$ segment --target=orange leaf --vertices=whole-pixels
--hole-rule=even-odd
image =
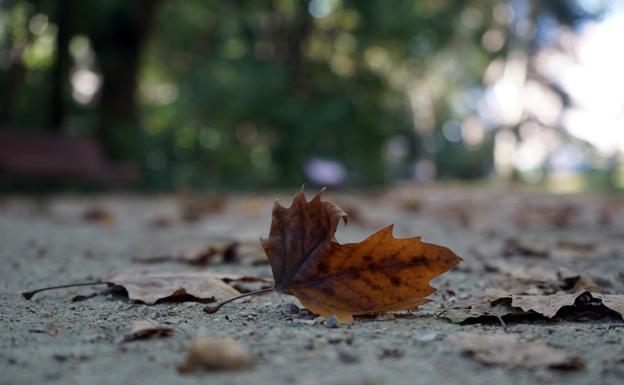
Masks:
[[[334,204],[320,199],[323,189],[308,203],[302,189],[294,198],[290,208],[285,208],[276,201],[273,211],[269,238],[260,240],[270,262],[275,281],[275,291],[296,296],[308,309],[323,316],[335,315],[343,322],[350,322],[353,315],[377,312],[412,309],[430,301],[424,298],[437,290],[428,285],[431,279],[445,272],[460,262],[461,258],[445,247],[422,242],[419,237],[403,239],[395,239],[392,234],[393,226],[389,226],[379,231],[360,243],[340,244],[335,240],[335,233],[340,219],[347,223],[347,214]]]

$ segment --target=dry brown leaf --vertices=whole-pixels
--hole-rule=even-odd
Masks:
[[[34,328],[29,330],[29,332],[34,333],[39,333],[48,334],[52,336],[55,336],[59,334],[59,330],[58,329],[54,324],[50,323],[46,323],[40,328]]]
[[[487,262],[485,266],[488,272],[498,272],[506,275],[497,280],[500,287],[508,292],[518,293],[535,291],[535,294],[553,294],[562,290],[570,292],[575,292],[581,289],[587,290],[591,292],[602,292],[602,288],[589,277],[585,274],[572,271],[566,268],[559,268],[557,271],[549,270],[538,264],[528,263],[515,264],[504,260],[497,260],[499,261]]]
[[[265,265],[269,263],[262,247],[257,240],[252,241],[244,240],[239,242],[233,243],[231,248],[229,249],[232,262],[236,262],[244,265],[251,266]],[[227,255],[227,249],[224,253],[224,260],[228,260]]]
[[[261,278],[228,274],[224,274],[207,271],[156,272],[131,270],[118,273],[106,278],[103,282],[122,287],[127,291],[129,299],[139,301],[150,305],[164,299],[183,298],[189,296],[200,300],[217,301],[241,294],[227,283],[245,281],[269,282]]]
[[[511,295],[511,306],[520,308],[525,311],[533,311],[548,318],[553,318],[564,306],[598,305],[602,304],[607,308],[617,313],[624,318],[624,295],[616,295],[596,293],[590,293],[589,291],[581,290],[575,293],[559,293],[552,295],[538,296],[540,295]]]
[[[187,350],[188,351],[186,359],[178,368],[179,373],[186,373],[201,369],[212,370],[240,370],[252,366],[254,362],[253,356],[245,346],[230,337],[218,337],[206,332],[201,332],[193,338]]]
[[[145,339],[155,337],[163,337],[171,335],[174,330],[173,328],[159,325],[155,321],[148,319],[143,320],[131,320],[132,327],[130,331],[117,339],[115,343],[119,344],[140,339]]]
[[[218,241],[201,245],[194,245],[186,248],[181,251],[175,251],[170,253],[157,255],[143,255],[134,257],[133,260],[143,263],[156,263],[172,261],[175,262],[181,262],[192,265],[206,265],[215,261],[221,261],[225,263],[240,263],[244,265],[257,265],[269,263],[258,241],[256,240],[252,242],[248,241]]]
[[[594,296],[600,299],[603,305],[617,313],[624,319],[624,295],[616,295],[594,294]]]
[[[432,278],[446,272],[462,260],[448,248],[421,242],[420,238],[395,239],[392,234],[393,226],[386,227],[360,243],[340,244],[335,241],[335,233],[340,220],[348,220],[345,212],[333,203],[321,200],[322,190],[308,203],[302,189],[294,198],[291,207],[287,209],[276,202],[273,209],[272,222],[269,237],[261,241],[272,268],[276,291],[296,296],[309,310],[324,316],[335,315],[343,322],[352,322],[352,315],[379,312],[412,309],[429,301],[425,297],[436,291],[428,284]]]
[[[108,210],[103,208],[97,207],[93,207],[86,210],[83,214],[83,218],[85,221],[109,226],[115,224],[115,218],[113,214]]]
[[[515,214],[515,222],[520,227],[524,227],[534,225],[547,224],[557,228],[568,228],[575,224],[578,222],[580,210],[578,206],[568,203],[567,204],[545,205],[536,205],[522,206],[521,210],[517,211]]]
[[[576,292],[580,290],[586,290],[593,293],[598,293],[602,292],[602,288],[588,276],[581,273],[577,273],[565,268],[562,268],[557,271],[558,284],[560,289],[571,292]]]
[[[624,319],[624,295],[602,294],[581,290],[575,293],[562,292],[552,295],[518,295],[514,294],[490,296],[486,302],[457,307],[443,311],[439,316],[455,323],[463,323],[479,321],[487,321],[495,317],[502,319],[506,317],[526,317],[532,314],[554,319],[563,308],[572,313],[579,310],[593,309],[597,313],[605,313],[614,312]]]
[[[176,219],[172,216],[162,214],[156,216],[152,218],[148,221],[149,226],[153,228],[166,228],[170,227],[175,224]]]
[[[475,359],[487,365],[498,365],[527,368],[546,367],[561,369],[576,369],[581,368],[583,364],[580,358],[568,354],[554,349],[540,341],[536,341],[528,343],[521,343],[513,334],[465,334],[453,340],[453,344],[472,354]]]
[[[176,261],[196,265],[206,265],[216,256],[222,251],[220,245],[214,244],[208,244],[204,245],[195,245],[188,247],[180,252],[175,252],[168,254],[154,255],[138,256],[133,258],[134,261],[145,263],[155,263],[171,261]]]
[[[127,270],[112,275],[100,280],[89,282],[67,284],[47,287],[21,293],[24,299],[29,300],[38,293],[51,290],[74,287],[100,285],[107,285],[120,288],[125,290],[130,300],[139,301],[149,305],[161,300],[200,300],[204,302],[210,302],[227,299],[240,294],[233,286],[240,288],[245,292],[249,289],[243,285],[261,283],[264,287],[259,291],[264,292],[272,291],[271,280],[259,277],[217,273],[209,271],[192,271],[158,272],[139,270]]]
[[[547,243],[541,242],[530,242],[522,240],[514,239],[507,239],[504,243],[502,247],[502,254],[505,256],[514,256],[519,255],[519,256],[542,257],[548,257],[550,253],[550,247]]]
[[[180,216],[183,221],[193,223],[205,216],[221,212],[224,208],[227,201],[226,197],[222,195],[212,195],[202,196],[186,194],[181,197],[180,204]]]
[[[576,296],[565,292],[561,292],[551,295],[511,295],[511,306],[519,308],[525,311],[533,311],[542,315],[548,318],[553,318],[562,307],[567,306],[571,306],[575,304]]]

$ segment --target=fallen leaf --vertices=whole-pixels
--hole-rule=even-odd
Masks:
[[[34,333],[39,333],[48,334],[52,336],[55,336],[59,334],[59,330],[58,329],[54,324],[50,323],[46,323],[40,328],[38,328],[30,329],[29,332]]]
[[[581,242],[573,241],[565,239],[558,240],[556,247],[564,249],[570,249],[585,253],[588,253],[594,251],[598,248],[597,244],[593,242]]]
[[[199,265],[204,265],[208,263],[214,256],[220,253],[222,249],[218,246],[214,245],[196,245],[190,247],[183,251],[181,255],[178,257],[181,261],[192,264]]]
[[[166,228],[170,227],[175,224],[175,218],[171,216],[165,215],[158,215],[150,219],[148,223],[150,227],[155,228]]]
[[[182,298],[189,296],[200,300],[217,301],[241,294],[227,283],[232,282],[238,282],[247,281],[268,283],[268,281],[259,277],[242,276],[234,274],[222,274],[209,271],[152,272],[148,271],[137,271],[131,270],[112,275],[102,281],[112,285],[122,287],[127,291],[129,299],[139,301],[149,305],[153,304],[160,300]]]
[[[140,339],[146,339],[154,337],[163,337],[171,335],[174,330],[173,328],[159,325],[155,321],[148,319],[143,320],[134,320],[130,321],[132,325],[132,329],[126,334],[118,338],[115,342],[117,344],[128,342]]]
[[[557,272],[558,283],[559,287],[563,290],[572,292],[576,292],[582,289],[595,293],[599,293],[602,292],[602,288],[588,276],[584,274],[574,272],[564,268],[560,268]]]
[[[509,260],[498,259],[493,261],[485,261],[484,266],[485,270],[490,273],[500,273],[500,276],[494,276],[494,281],[499,287],[507,292],[527,292],[533,290],[537,290],[536,294],[547,293],[551,294],[560,290],[558,278],[556,272],[534,263],[535,259],[529,262],[515,263]]]
[[[582,311],[591,310],[598,314],[611,315],[615,313],[624,320],[624,295],[602,294],[581,290],[575,293],[562,292],[551,295],[524,295],[510,294],[496,297],[486,301],[466,306],[460,306],[440,312],[439,317],[455,323],[463,324],[473,322],[486,322],[493,321],[493,317],[506,320],[516,318],[520,319],[532,316],[538,316],[550,319],[560,315],[563,309],[570,315]]]
[[[100,280],[89,282],[52,286],[21,293],[24,299],[29,300],[36,294],[44,291],[81,286],[107,285],[124,289],[130,300],[138,301],[151,305],[161,300],[185,300],[192,299],[211,302],[228,298],[239,295],[239,291],[232,287],[229,283],[240,285],[244,283],[264,283],[266,287],[271,284],[270,280],[258,277],[217,273],[209,271],[193,271],[157,272],[138,270],[130,270],[117,273]],[[264,293],[270,289],[263,288]]]
[[[206,265],[215,261],[216,258],[220,257],[220,261],[227,263],[239,263],[244,265],[253,266],[269,263],[258,241],[256,240],[252,242],[246,241],[238,241],[216,242],[200,245],[194,245],[186,248],[181,251],[174,251],[170,253],[155,255],[142,255],[134,257],[133,260],[141,263],[180,262],[192,265]]]
[[[115,218],[111,212],[103,208],[98,207],[94,207],[86,210],[83,214],[83,219],[88,222],[96,223],[104,225],[111,225],[115,223]]]
[[[227,201],[225,196],[220,195],[199,196],[195,195],[186,194],[181,197],[180,204],[180,216],[183,221],[191,223],[196,222],[205,216],[221,212],[224,208]]]
[[[614,311],[619,314],[624,321],[624,295],[612,295],[598,294],[594,294],[594,296],[598,297],[601,301],[603,305],[609,309]]]
[[[82,294],[73,296],[70,300],[71,303],[79,302],[84,301],[95,297],[99,294],[97,293],[92,293],[88,294]]]
[[[602,292],[602,288],[588,276],[585,274],[572,271],[566,268],[560,268],[556,271],[545,268],[534,261],[526,262],[520,264],[511,262],[507,260],[496,260],[491,262],[487,261],[484,265],[487,272],[503,273],[503,276],[495,279],[497,286],[508,292],[534,294],[554,294],[562,290],[570,292],[575,292],[582,289],[597,293]]]
[[[582,258],[591,257],[599,253],[603,248],[597,244],[592,242],[583,242],[561,239],[554,246],[552,253],[552,257],[562,260],[568,260]]]
[[[471,213],[473,209],[468,202],[464,202],[458,203],[446,204],[442,207],[438,207],[434,210],[434,214],[436,217],[443,218],[450,221],[456,222],[462,226],[467,228],[470,227],[472,218]]]
[[[527,368],[546,367],[560,369],[578,369],[582,367],[583,363],[580,358],[554,349],[540,341],[525,343],[518,341],[517,337],[511,334],[466,334],[452,340],[452,343],[469,353],[477,360],[487,365],[497,365]]]
[[[548,257],[550,252],[550,248],[548,244],[544,243],[536,242],[531,242],[523,241],[516,239],[507,239],[504,243],[502,249],[502,254],[505,256],[515,256],[544,257]]]
[[[547,224],[557,228],[568,228],[577,223],[580,211],[578,206],[569,203],[561,205],[536,205],[522,206],[522,209],[517,212],[515,218],[516,224],[521,227],[533,226],[537,224]]]
[[[254,362],[253,357],[248,348],[230,337],[218,337],[206,332],[201,332],[193,338],[187,350],[187,356],[185,360],[178,368],[179,373],[186,373],[201,369],[212,370],[240,370],[252,366]]]
[[[525,311],[533,311],[548,318],[553,318],[562,307],[567,306],[572,306],[575,304],[576,296],[563,292],[551,295],[511,295],[511,306],[519,308]]]
[[[422,200],[418,198],[414,197],[409,197],[402,201],[400,206],[402,209],[412,213],[417,213],[422,211],[424,205]]]
[[[269,262],[260,243],[256,240],[251,241],[245,240],[231,243],[231,247],[225,250],[223,254],[224,261],[234,262],[249,266],[267,265]]]
[[[386,227],[360,243],[340,244],[335,240],[335,233],[340,220],[347,221],[346,213],[333,203],[321,200],[322,190],[308,203],[302,189],[294,198],[291,207],[287,209],[276,202],[273,209],[269,238],[260,240],[269,260],[275,281],[275,291],[296,296],[302,304],[312,311],[323,316],[335,315],[343,322],[352,322],[352,315],[389,311],[413,309],[429,301],[425,297],[436,291],[428,283],[434,277],[440,275],[459,263],[461,259],[448,248],[421,242],[420,238],[394,239],[392,226]]]
[[[481,323],[500,323],[503,325],[511,320],[509,317],[519,318],[530,314],[514,308],[507,303],[502,302],[494,304],[488,302],[470,305],[465,307],[456,307],[442,311],[438,316],[451,322],[456,324]]]
[[[216,244],[208,244],[204,245],[195,245],[188,247],[180,252],[175,252],[167,254],[140,256],[134,257],[133,260],[144,263],[155,263],[171,261],[175,261],[198,265],[205,265],[221,252],[221,246]]]

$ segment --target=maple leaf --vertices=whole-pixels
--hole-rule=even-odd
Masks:
[[[501,293],[497,290],[493,290],[491,294],[486,295],[487,299],[483,302],[472,304],[468,306],[460,306],[445,310],[438,316],[454,323],[464,324],[471,322],[486,322],[495,318],[502,322],[503,318],[517,318],[535,316],[551,319],[562,315],[561,310],[570,315],[576,313],[581,314],[589,308],[597,315],[610,316],[618,316],[624,319],[624,295],[595,293],[582,289],[574,293],[561,292],[550,295],[530,295],[508,294]]]
[[[130,321],[132,325],[132,329],[126,334],[116,339],[115,343],[118,344],[141,339],[147,339],[153,337],[165,337],[170,335],[173,333],[174,329],[170,327],[160,325],[154,321],[149,319],[144,319],[140,320],[134,320]]]
[[[187,350],[187,356],[185,360],[178,368],[179,373],[187,373],[201,369],[210,370],[238,370],[247,368],[254,365],[254,357],[245,345],[228,336],[222,337],[215,336],[205,331],[200,331],[192,340]]]
[[[129,299],[151,305],[163,300],[172,299],[191,299],[209,301],[220,301],[241,293],[229,284],[233,282],[260,282],[267,283],[271,282],[259,277],[244,276],[233,274],[223,274],[205,270],[193,271],[162,272],[138,270],[127,270],[116,273],[98,281],[54,286],[21,293],[25,299],[29,300],[37,293],[48,290],[80,286],[88,286],[104,284],[114,287],[121,287],[126,291]]]
[[[273,209],[270,233],[267,239],[260,240],[269,260],[275,281],[274,291],[296,296],[303,305],[313,312],[324,316],[335,315],[343,322],[351,322],[352,315],[412,309],[430,301],[424,298],[436,290],[428,284],[431,279],[445,272],[460,262],[461,258],[446,247],[422,242],[419,237],[400,239],[393,238],[393,225],[384,228],[360,243],[340,244],[335,240],[335,232],[340,221],[347,223],[347,214],[335,204],[321,200],[322,190],[308,203],[302,189],[294,198],[289,209],[276,202]]]
[[[540,367],[548,367],[556,369],[578,369],[583,367],[583,361],[578,357],[552,348],[540,341],[535,341],[527,343],[521,343],[515,335],[511,334],[465,334],[451,339],[452,344],[457,346],[468,352],[470,352],[475,359],[487,365],[501,365],[513,367],[533,368]]]

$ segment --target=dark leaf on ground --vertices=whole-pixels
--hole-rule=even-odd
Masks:
[[[115,342],[119,344],[136,340],[168,336],[175,330],[170,327],[161,326],[152,320],[147,319],[145,320],[136,320],[130,321],[132,325],[132,329],[126,334],[118,338]]]
[[[453,339],[452,343],[467,352],[475,359],[487,365],[497,365],[513,367],[520,367],[530,369],[540,367],[546,367],[558,369],[578,369],[583,367],[583,363],[580,358],[554,349],[539,341],[528,342],[524,343],[520,342],[516,336],[509,334],[466,334]]]
[[[254,364],[254,358],[246,346],[228,336],[224,337],[218,337],[206,332],[201,332],[194,337],[187,349],[187,356],[185,360],[178,368],[179,373],[187,373],[199,370],[238,370],[250,367]]]

